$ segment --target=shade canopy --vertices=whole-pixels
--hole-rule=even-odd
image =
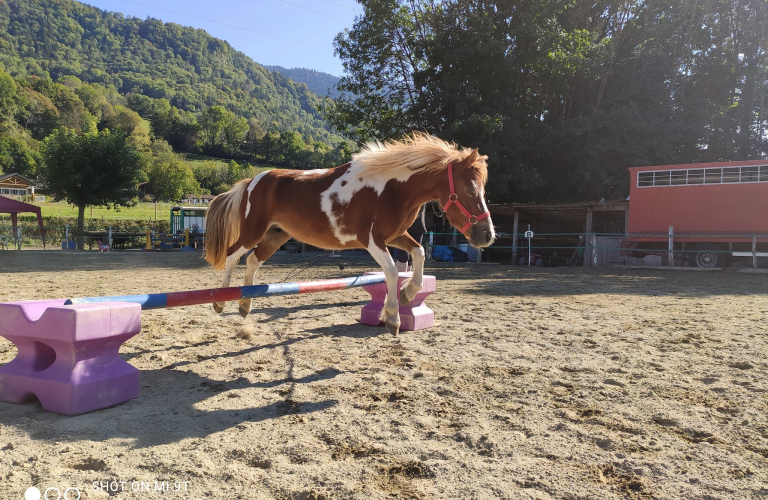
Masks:
[[[12,224],[14,227],[14,232],[18,224],[17,217],[19,213],[35,213],[37,217],[44,248],[45,248],[45,231],[41,214],[41,208],[35,205],[17,201],[0,195],[0,213],[11,213]]]

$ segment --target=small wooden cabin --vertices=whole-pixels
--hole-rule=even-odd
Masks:
[[[35,190],[34,181],[18,173],[10,173],[1,175],[0,176],[0,195],[21,201],[26,200],[34,196]]]

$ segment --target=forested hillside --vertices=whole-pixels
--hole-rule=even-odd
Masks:
[[[180,110],[196,112],[213,105],[221,105],[241,116],[255,118],[265,129],[274,123],[279,129],[289,129],[328,143],[335,139],[316,110],[317,97],[304,85],[274,74],[233,48],[225,41],[211,37],[205,31],[152,19],[142,20],[104,11],[71,0],[8,0],[0,3],[0,62],[12,76],[35,75],[55,80],[64,75],[73,75],[88,83],[97,83],[114,88],[121,94],[136,93],[152,98],[164,98]]]
[[[324,96],[329,95],[332,97],[338,97],[339,93],[334,87],[340,78],[330,74],[311,69],[303,68],[294,68],[288,69],[281,66],[264,66],[272,71],[276,71],[292,80],[306,84],[311,91],[319,96]]]
[[[227,44],[199,30],[150,19],[144,21],[101,10],[69,0],[0,0],[0,171],[13,171],[35,177],[41,170],[46,142],[60,127],[87,134],[120,129],[129,144],[144,157],[144,169],[151,181],[175,169],[179,185],[188,191],[221,191],[252,170],[236,166],[262,162],[288,167],[328,167],[343,163],[349,158],[350,145],[331,130],[315,108],[319,98],[305,86],[264,68]],[[197,153],[240,161],[216,174],[195,171],[197,183],[176,153]]]

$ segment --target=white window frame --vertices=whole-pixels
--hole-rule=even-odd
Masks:
[[[636,187],[640,188],[663,187],[697,186],[706,185],[741,184],[768,183],[768,164],[763,165],[753,165],[718,167],[662,170],[651,170],[639,171],[636,180]],[[722,182],[724,174],[722,170],[739,168],[738,181]],[[702,182],[692,183],[689,182],[689,171],[703,171],[703,175]],[[756,175],[753,172],[754,180],[744,180],[744,169],[754,169],[757,168]],[[677,181],[681,179],[680,172],[685,172],[685,183],[673,184],[673,174],[678,173]],[[719,170],[719,182],[707,182],[708,177],[710,178],[716,170]],[[647,183],[651,177],[651,185],[641,184],[641,174],[653,174],[649,176],[646,175],[642,182]],[[657,179],[661,182],[666,182],[657,184]],[[711,172],[709,176],[707,175],[707,171]]]

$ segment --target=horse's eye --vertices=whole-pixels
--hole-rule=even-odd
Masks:
[[[475,197],[477,193],[474,190],[466,189],[467,194],[473,197]]]

